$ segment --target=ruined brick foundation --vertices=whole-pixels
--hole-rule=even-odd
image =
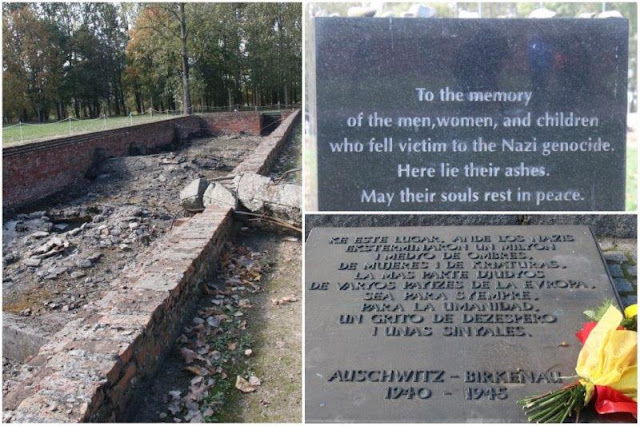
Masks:
[[[192,310],[201,291],[201,286],[217,265],[220,252],[232,229],[232,210],[211,205],[202,213],[191,218],[172,230],[140,257],[138,269],[119,278],[98,301],[88,304],[85,310],[58,332],[23,367],[32,376],[4,397],[4,420],[14,422],[113,422],[121,419],[133,394],[140,383],[154,375],[177,337],[185,315]],[[245,171],[265,173],[301,116],[298,110],[286,118],[280,125],[243,164]]]

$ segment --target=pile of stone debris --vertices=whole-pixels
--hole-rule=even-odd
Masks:
[[[89,210],[79,207],[37,212],[19,215],[15,219],[5,224],[5,237],[3,242],[4,262],[4,311],[15,312],[19,308],[18,312],[26,316],[50,309],[73,310],[85,303],[87,292],[92,292],[116,277],[119,270],[125,269],[127,261],[134,257],[141,248],[148,244],[159,235],[155,219],[171,220],[170,217],[155,217],[147,210],[134,206],[113,207],[104,205],[96,205]],[[40,305],[30,305],[29,301],[36,301],[28,296],[39,292],[44,296]]]
[[[189,182],[200,177],[210,179],[224,175],[244,158],[260,141],[259,137],[230,136],[218,138],[197,139],[175,152],[107,159],[98,168],[94,182],[87,186],[79,185],[62,194],[49,205],[56,206],[43,211],[32,211],[12,217],[3,223],[3,287],[4,291],[3,310],[10,313],[37,316],[48,311],[75,311],[99,291],[108,287],[124,270],[134,267],[137,255],[154,240],[170,229],[175,219],[183,215],[178,199],[180,190]]]

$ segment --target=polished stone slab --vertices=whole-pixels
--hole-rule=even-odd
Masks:
[[[305,409],[307,422],[526,422],[526,418],[516,400],[560,387],[569,382],[561,377],[571,376],[581,347],[574,335],[585,320],[583,310],[598,306],[606,299],[617,300],[612,281],[591,230],[585,226],[436,226],[432,227],[314,228],[306,243],[305,305],[306,369]]]
[[[347,211],[505,211],[583,211],[624,210],[627,90],[628,21],[624,19],[504,19],[315,18],[315,61],[318,179],[318,210]]]

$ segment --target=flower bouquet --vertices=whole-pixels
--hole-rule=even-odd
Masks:
[[[576,364],[576,381],[560,389],[542,395],[526,398],[517,403],[523,406],[529,422],[546,423],[561,423],[573,414],[579,419],[580,411],[593,401],[596,412],[600,414],[623,413],[630,413],[637,419],[637,305],[633,305],[624,310],[624,315],[608,300],[600,309],[587,311],[584,314],[590,319],[576,335],[583,345]]]

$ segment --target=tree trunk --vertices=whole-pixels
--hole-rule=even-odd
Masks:
[[[183,115],[189,115],[191,112],[191,100],[189,86],[189,69],[187,49],[187,34],[186,19],[184,7],[184,3],[179,3],[180,13],[181,44],[182,50],[183,84]]]

